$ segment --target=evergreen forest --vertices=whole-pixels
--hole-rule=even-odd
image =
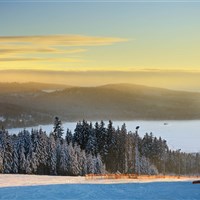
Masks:
[[[56,116],[54,123],[54,127],[52,133],[47,133],[41,129],[39,130],[33,130],[30,132],[25,129],[17,134],[12,135],[3,128],[0,131],[0,173],[27,174],[56,175],[67,175],[74,176],[90,174],[120,173],[127,174],[133,173],[136,174],[145,174],[149,175],[160,174],[187,175],[200,175],[200,153],[186,153],[179,150],[170,150],[165,139],[154,137],[152,133],[147,133],[142,137],[139,136],[139,127],[132,131],[128,132],[125,124],[115,129],[111,120],[106,127],[104,120],[93,124],[84,120],[78,122],[74,131],[68,130],[64,131],[62,127],[62,121]]]

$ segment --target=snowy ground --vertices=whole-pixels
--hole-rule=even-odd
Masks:
[[[134,179],[135,183],[130,183],[112,184],[115,183],[119,183],[119,180],[103,180],[102,182],[98,180],[87,180],[83,177],[65,177],[43,176],[21,175],[0,175],[0,200],[62,200],[68,199],[73,200],[78,200],[82,199],[93,200],[93,199],[98,200],[135,200],[133,199],[142,200],[199,200],[200,192],[200,185],[196,184],[197,185],[192,184],[191,181],[186,180],[177,182],[174,178],[174,182],[167,182],[165,179],[165,182],[147,182]],[[102,184],[105,182],[111,184]],[[18,186],[23,185],[23,188]],[[103,183],[101,184],[95,184],[97,183]],[[32,185],[30,186],[24,186],[26,185]]]
[[[119,126],[120,128],[123,123],[126,123],[127,129],[129,131],[133,131],[134,133],[136,126],[140,126],[139,133],[140,136],[142,136],[146,133],[148,133],[152,132],[154,136],[161,137],[166,140],[170,148],[174,150],[180,149],[184,152],[200,152],[199,139],[200,141],[200,120],[187,120],[185,121],[114,121],[113,124],[115,127]],[[38,129],[41,128],[47,132],[48,133],[50,133],[53,129],[53,125],[39,125],[41,126],[32,127],[28,127],[25,129],[31,131],[32,128]],[[76,123],[74,122],[67,122],[63,124],[63,125],[65,132],[68,128],[73,131],[75,129]],[[13,129],[9,129],[9,132],[17,134],[20,131],[24,129],[20,128],[15,128]]]
[[[178,181],[180,182],[185,181],[189,181],[191,182],[196,179],[193,177],[180,177],[182,178],[175,177],[157,178],[153,178],[143,177],[136,179],[112,179],[94,178],[92,179],[80,176],[55,176],[35,175],[30,175],[10,174],[0,174],[0,187],[24,186],[39,185],[63,184],[104,184],[125,183],[135,183],[156,182],[161,182],[159,181],[166,182],[171,182]]]

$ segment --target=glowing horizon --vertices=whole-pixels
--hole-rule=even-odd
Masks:
[[[95,3],[83,2],[74,3],[64,2],[55,3],[51,2],[10,2],[0,2],[0,19],[1,27],[0,44],[0,74],[2,74],[1,82],[12,82],[16,81],[20,82],[33,81],[59,83],[84,86],[101,85],[108,83],[131,83],[175,89],[194,91],[200,91],[200,83],[199,79],[200,71],[200,42],[199,37],[200,31],[199,22],[200,14],[199,12],[200,2],[150,2],[115,2],[99,2]]]

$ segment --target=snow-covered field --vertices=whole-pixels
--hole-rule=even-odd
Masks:
[[[179,177],[181,178],[175,177],[168,177],[170,176],[163,178],[147,177],[143,176],[136,179],[107,179],[100,177],[90,178],[82,176],[58,176],[38,175],[32,175],[12,174],[0,174],[0,188],[3,187],[24,186],[42,185],[63,184],[104,184],[125,183],[134,183],[155,182],[161,182],[188,181],[192,181],[196,179],[193,177]]]
[[[113,124],[115,127],[119,126],[120,128],[123,123],[126,123],[127,129],[129,131],[135,131],[135,126],[140,126],[139,133],[142,137],[145,133],[149,133],[152,132],[154,136],[160,137],[158,136],[160,136],[164,139],[166,139],[169,146],[172,150],[180,149],[185,152],[200,152],[200,147],[199,143],[200,137],[200,120],[194,120],[188,121],[190,120],[186,121],[114,121]],[[31,127],[27,127],[26,129],[30,131],[33,128],[37,129],[41,128],[47,132],[48,133],[50,133],[53,129],[53,125],[39,125],[41,126]],[[64,130],[66,131],[67,129],[68,128],[73,131],[77,123],[73,122],[65,122],[67,123],[63,123]],[[21,128],[15,128],[13,129],[9,129],[10,134],[11,133],[17,133],[21,130],[24,130]]]
[[[166,179],[166,180],[161,179],[156,182],[147,182],[139,180],[134,180],[128,183],[127,182],[123,183],[123,180],[103,180],[99,182],[99,180],[87,180],[83,177],[65,177],[43,176],[21,175],[0,175],[0,200],[62,200],[68,200],[66,199],[74,200],[78,200],[82,199],[91,200],[95,199],[96,200],[131,200],[135,199],[140,200],[199,200],[200,192],[200,185],[196,184],[197,185],[192,184],[191,181],[184,181],[170,180]],[[121,183],[119,184],[113,184],[115,183]],[[110,184],[103,184],[108,183]],[[31,186],[24,186],[29,185]]]

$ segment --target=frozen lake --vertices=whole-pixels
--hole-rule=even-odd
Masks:
[[[137,200],[200,200],[200,189],[198,184],[194,185],[190,182],[157,182],[155,183],[141,183],[119,184],[73,184],[38,186],[26,186],[14,187],[0,188],[0,200],[56,200],[62,200],[66,199],[75,200],[79,200],[83,199],[90,200]]]
[[[116,127],[121,127],[122,124],[125,123],[128,131],[135,131],[135,126],[140,126],[139,131],[139,135],[143,136],[146,133],[150,133],[152,132],[154,136],[161,137],[166,140],[170,148],[174,150],[181,149],[181,151],[188,152],[200,152],[200,147],[199,143],[200,139],[200,120],[193,120],[189,121],[114,121],[113,124]],[[26,129],[30,131],[33,128],[37,129],[41,128],[47,132],[48,133],[50,133],[53,129],[53,125],[39,125],[41,126],[31,127],[27,127]],[[65,122],[67,123],[63,123],[64,130],[66,131],[68,127],[72,132],[75,128],[77,122]],[[13,134],[13,133],[17,133],[22,130],[24,129],[20,128],[15,128],[13,129],[9,129],[9,132]]]

